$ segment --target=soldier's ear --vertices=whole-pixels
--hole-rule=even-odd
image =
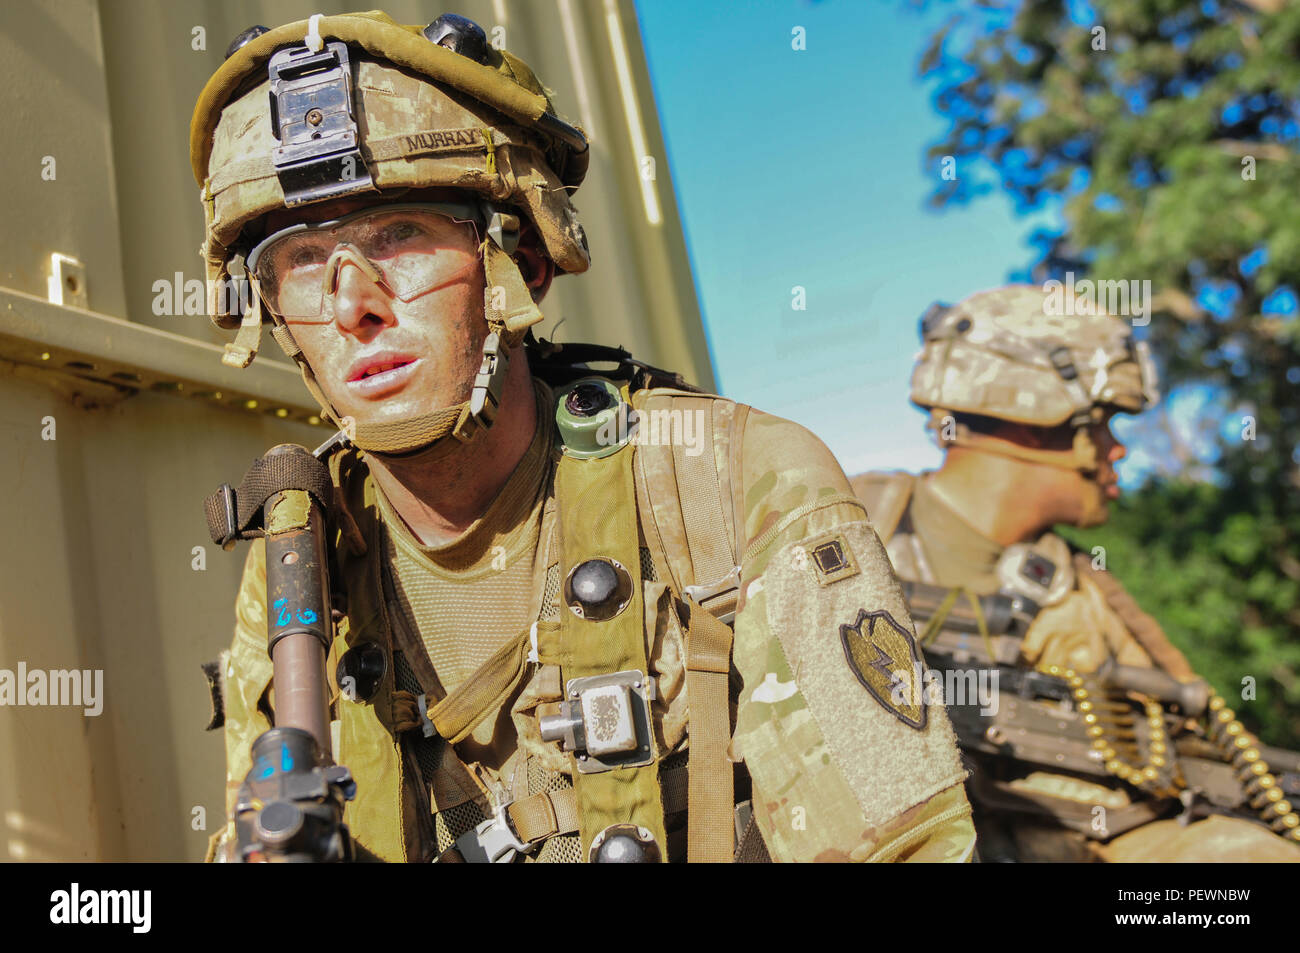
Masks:
[[[543,252],[539,234],[529,225],[521,235],[519,244],[513,257],[517,264],[535,302],[540,302],[547,292],[555,274],[555,265]]]

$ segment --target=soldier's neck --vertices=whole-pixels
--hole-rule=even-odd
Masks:
[[[978,532],[1003,546],[1036,539],[1060,520],[1051,497],[1040,492],[1042,485],[1025,472],[1025,464],[1013,458],[952,447],[942,468],[928,476],[928,485],[935,496]]]
[[[457,540],[484,513],[510,477],[532,441],[537,424],[536,404],[528,363],[520,351],[511,362],[497,418],[494,425],[467,443],[450,446],[449,450],[407,460],[368,456],[369,469],[383,492],[414,535],[424,546],[444,546]]]

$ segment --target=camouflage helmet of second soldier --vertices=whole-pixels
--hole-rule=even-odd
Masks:
[[[484,304],[489,333],[472,398],[459,406],[385,424],[357,425],[349,435],[363,449],[401,454],[452,434],[466,440],[492,422],[505,378],[506,354],[542,316],[514,259],[524,217],[535,227],[544,253],[562,274],[586,271],[590,261],[586,239],[569,196],[585,176],[590,154],[584,133],[560,119],[533,70],[509,52],[491,47],[480,27],[463,17],[444,14],[426,27],[400,25],[378,11],[308,18],[273,29],[254,27],[242,32],[199,96],[191,126],[191,161],[203,202],[209,315],[220,328],[239,329],[222,362],[245,368],[257,354],[262,323],[270,323],[277,343],[296,362],[325,419],[346,430],[281,317],[265,306],[254,279],[251,301],[233,293],[232,268],[247,255],[268,212],[354,196],[393,200],[407,190],[447,187],[463,190],[473,201],[485,282]]]
[[[1134,340],[1128,323],[1061,289],[1053,293],[1032,285],[1013,285],[975,294],[956,305],[933,304],[921,319],[922,348],[911,380],[911,402],[930,411],[930,424],[943,444],[979,447],[1042,463],[1088,471],[1098,468],[1097,452],[1089,432],[1109,408],[1135,414],[1158,401],[1157,378],[1145,342]],[[1073,449],[1067,452],[1010,446],[1004,441],[994,441],[955,420],[953,414],[966,414],[1044,428],[1074,426]]]

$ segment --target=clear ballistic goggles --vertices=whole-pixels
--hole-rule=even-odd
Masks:
[[[481,212],[469,203],[440,202],[396,204],[366,209],[326,222],[297,224],[278,231],[255,246],[246,258],[246,273],[254,280],[266,306],[288,323],[327,323],[333,320],[332,309],[325,308],[325,301],[336,293],[343,263],[353,263],[386,292],[404,303],[461,280],[479,264],[477,254],[466,262],[466,250],[478,247]]]

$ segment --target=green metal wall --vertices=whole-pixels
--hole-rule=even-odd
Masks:
[[[196,95],[234,34],[255,22],[270,25],[349,8],[337,3],[64,0],[0,4],[0,112],[8,140],[0,155],[5,222],[0,231],[0,505],[6,552],[0,580],[0,669],[103,669],[103,714],[90,718],[73,708],[0,706],[0,859],[196,860],[223,811],[224,759],[221,732],[203,733],[209,702],[199,666],[229,644],[242,550],[224,554],[207,539],[200,499],[222,481],[237,480],[252,459],[277,442],[319,443],[327,433],[304,422],[314,409],[294,370],[268,341],[255,366],[241,373],[220,365],[221,335],[200,315],[156,315],[154,282],[203,278],[198,254],[202,217],[188,162],[188,124]],[[708,388],[714,384],[633,8],[621,0],[476,0],[455,10],[505,34],[505,45],[535,67],[566,117],[588,128],[594,145],[591,173],[577,197],[594,255],[589,274],[558,279],[544,305],[543,333],[563,341],[591,340],[627,346],[646,361],[677,369]],[[49,282],[53,252],[83,263],[52,304]],[[426,23],[443,10],[403,1],[387,8],[399,22]]]

